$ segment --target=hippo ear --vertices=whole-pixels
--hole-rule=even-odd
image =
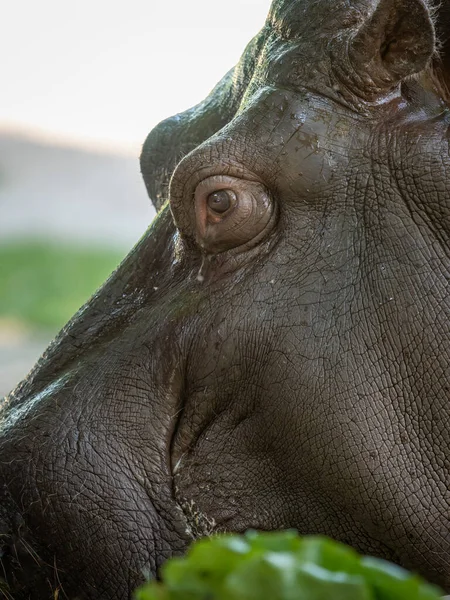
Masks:
[[[349,57],[359,76],[365,79],[369,78],[381,92],[389,90],[406,77],[417,73],[425,68],[435,49],[435,33],[429,10],[423,0],[378,0],[373,2],[374,9],[353,38],[349,48]]]
[[[189,110],[164,120],[152,130],[145,141],[141,155],[141,171],[150,197],[156,210],[160,209],[168,197],[168,189],[171,176],[175,168],[183,157],[221,129],[233,118],[239,107],[242,97],[253,74],[256,60],[265,38],[263,30],[247,46],[238,65],[233,69],[219,82],[206,99]]]

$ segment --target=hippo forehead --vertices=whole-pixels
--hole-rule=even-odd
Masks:
[[[339,95],[327,92],[339,86],[339,81],[356,88],[354,79],[363,79],[362,87],[370,83],[371,76],[367,77],[363,65],[378,63],[378,36],[388,46],[399,30],[420,27],[422,33],[421,37],[414,36],[418,51],[424,58],[410,74],[422,70],[426,65],[430,56],[429,48],[434,46],[433,10],[430,2],[401,0],[394,2],[380,2],[376,0],[274,0],[265,26],[258,36],[264,40],[254,67],[253,76],[247,89],[246,98],[254,93],[258,86],[269,83],[293,89],[307,87],[314,89],[320,94],[327,95],[339,100]],[[361,35],[361,41],[352,52],[348,46],[355,37]],[[373,31],[364,33],[364,26],[373,17]]]
[[[343,0],[274,0],[267,20],[268,24],[285,37],[309,39],[328,35],[331,29],[334,34],[338,29],[347,28],[357,25],[364,14],[371,10],[375,2],[368,0],[359,0],[355,1]]]
[[[307,40],[335,35],[339,35],[343,30],[358,27],[368,16],[374,12],[379,5],[378,0],[274,0],[265,25],[272,27],[286,38],[301,38]],[[398,9],[396,5],[401,4],[405,12],[414,10],[413,4],[407,1],[399,3],[391,2],[390,11]],[[434,4],[432,0],[422,0],[418,3],[433,13],[434,11]]]
[[[320,71],[329,70],[329,66],[319,65],[329,53],[330,41],[337,39],[340,45],[345,44],[345,40],[357,29],[371,8],[370,3],[366,1],[350,3],[344,0],[335,2],[327,0],[280,0],[273,3],[265,25],[258,37],[264,40],[254,68],[253,82],[272,80],[279,83],[306,83],[314,74],[318,66]]]

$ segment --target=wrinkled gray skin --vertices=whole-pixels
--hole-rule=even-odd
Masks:
[[[142,171],[150,196],[161,210],[150,229],[111,278],[64,329],[29,376],[3,404],[0,450],[4,565],[14,598],[47,598],[61,584],[68,598],[124,599],[141,580],[143,571],[155,572],[166,558],[183,551],[192,538],[215,531],[295,527],[302,533],[323,533],[414,569],[450,591],[449,459],[449,274],[450,182],[447,32],[449,5],[445,2],[435,14],[422,0],[276,0],[263,30],[248,46],[240,63],[200,105],[159,125],[148,137],[142,153]],[[215,210],[218,189],[233,203],[224,213]]]

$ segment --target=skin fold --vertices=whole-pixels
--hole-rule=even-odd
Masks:
[[[219,531],[267,530],[294,527],[302,533],[322,533],[415,570],[450,592],[449,455],[450,440],[449,369],[450,173],[448,85],[450,4],[445,0],[438,6],[419,0],[275,0],[263,30],[251,41],[238,64],[201,104],[156,126],[144,144],[140,165],[149,194],[159,212],[153,224],[113,275],[64,328],[25,381],[3,401],[0,416],[0,526],[3,568],[14,599],[52,598],[56,589],[70,599],[124,599],[170,556],[182,553],[193,538]]]

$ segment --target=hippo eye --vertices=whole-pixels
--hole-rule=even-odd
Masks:
[[[232,190],[220,190],[210,194],[207,198],[207,204],[209,208],[213,211],[217,213],[222,214],[226,212],[231,208],[232,204],[236,204],[236,196]]]
[[[243,250],[260,241],[275,220],[275,208],[274,203],[269,192],[262,183],[224,175],[210,176],[198,184],[194,194],[195,208],[195,236],[198,244],[208,253],[217,253],[236,248]]]

